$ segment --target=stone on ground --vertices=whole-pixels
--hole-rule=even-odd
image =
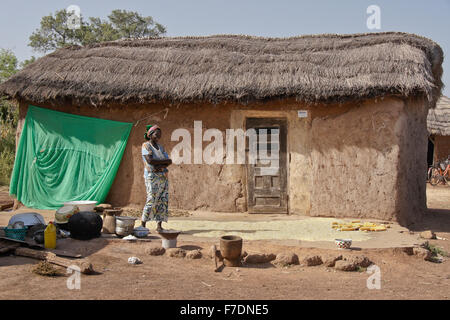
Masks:
[[[431,261],[432,259],[432,255],[431,251],[428,250],[424,248],[420,247],[414,247],[413,249],[414,255],[418,256],[418,257],[422,258],[427,261]]]
[[[312,255],[314,256],[306,256],[306,257],[302,259],[301,264],[307,266],[315,266],[323,264],[322,258],[321,257],[317,255]]]
[[[192,250],[187,252],[186,254],[186,258],[191,259],[198,259],[202,258],[202,253],[201,251],[197,249],[198,250]]]
[[[244,256],[244,263],[253,264],[267,263],[276,259],[276,255],[272,253],[268,254],[251,254]]]
[[[279,253],[274,261],[274,264],[280,266],[298,265],[299,264],[299,260],[298,256],[294,253]]]
[[[170,248],[166,250],[166,254],[170,257],[183,258],[186,256],[186,251],[184,249],[178,248]]]
[[[325,256],[322,260],[324,261],[324,265],[327,267],[334,267],[336,262],[343,259],[343,256],[341,255],[333,255],[335,256],[330,255],[329,256]]]
[[[355,271],[359,268],[357,267],[365,268],[369,267],[372,263],[367,257],[363,256],[356,256],[352,257],[349,257],[335,262],[335,269],[343,271]]]
[[[428,231],[424,231],[420,233],[420,237],[424,239],[436,239],[436,236],[434,232],[430,230],[426,230]]]
[[[152,247],[154,248],[150,248],[146,249],[146,253],[150,255],[155,256],[163,255],[165,252],[166,251],[165,248],[161,247]]]

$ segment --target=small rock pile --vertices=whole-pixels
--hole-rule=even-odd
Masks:
[[[424,231],[420,233],[420,237],[424,239],[435,239],[437,238],[435,233],[431,230],[426,230],[428,231]]]
[[[294,253],[281,253],[276,256],[276,258],[273,264],[280,267],[284,267],[292,265],[300,265],[308,267],[315,266],[323,265],[326,267],[331,268],[333,267],[338,270],[343,271],[355,271],[361,268],[366,268],[374,263],[368,258],[364,256],[354,256],[344,257],[341,255],[327,255],[323,256],[317,255],[307,255],[300,260],[298,256]]]
[[[299,260],[298,256],[294,253],[279,253],[276,257],[274,261],[274,265],[278,266],[283,267],[291,265],[297,265],[299,264]]]
[[[166,250],[165,248],[159,247],[151,247],[146,250],[146,253],[153,256],[157,256],[166,255],[170,257],[179,258],[195,259],[199,259],[203,257],[202,251],[198,249],[194,250],[185,250],[181,248],[170,248]]]
[[[322,255],[311,254],[299,257],[296,253],[290,252],[282,252],[277,254],[273,253],[253,253],[249,254],[243,250],[241,257],[241,262],[245,265],[249,265],[270,263],[277,267],[288,267],[294,265],[298,265],[306,267],[321,266],[347,272],[364,270],[374,263],[368,257],[348,252],[344,253],[326,253]],[[159,256],[164,255],[175,258],[200,259],[205,256],[200,249],[192,250],[185,250],[181,248],[175,248],[165,249],[160,247],[147,248],[146,253],[153,256]],[[431,251],[422,245],[418,247],[411,247],[401,248],[400,251],[409,255],[413,255],[424,260],[429,261],[436,262]],[[216,246],[212,246],[206,253],[207,258],[223,261],[220,250],[217,249]]]

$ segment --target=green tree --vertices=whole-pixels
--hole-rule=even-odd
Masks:
[[[160,24],[153,21],[153,17],[144,17],[140,16],[137,12],[129,12],[125,10],[113,10],[111,14],[108,17],[113,27],[118,33],[119,38],[129,38],[156,37],[162,34],[166,34],[166,28]]]
[[[15,154],[15,130],[17,126],[18,116],[18,107],[14,102],[6,100],[4,97],[0,97],[0,185],[8,185],[13,167]],[[6,80],[18,71],[18,60],[12,51],[3,49],[0,49],[0,83]]]
[[[69,45],[80,44],[80,30],[73,30],[68,27],[68,20],[71,14],[70,14],[65,10],[60,10],[55,13],[55,15],[44,16],[41,20],[40,24],[40,28],[33,32],[29,39],[30,40],[29,45],[30,46],[37,51],[44,52],[55,50],[55,49]]]
[[[4,49],[0,49],[0,83],[3,82],[18,71],[17,68],[18,64],[18,60],[12,51]]]
[[[42,52],[52,51],[59,48],[71,45],[86,45],[106,41],[112,41],[125,38],[129,38],[133,39],[145,37],[157,37],[166,33],[166,28],[160,24],[154,21],[152,17],[146,17],[142,16],[138,13],[124,10],[113,10],[106,21],[96,17],[91,17],[85,20],[81,15],[79,28],[74,29],[70,27],[68,23],[73,13],[64,10],[59,10],[54,15],[44,16],[41,20],[40,28],[31,34],[29,44],[34,50]]]
[[[4,82],[18,71],[18,60],[12,51],[4,49],[0,49],[0,83]],[[6,124],[10,124],[15,125],[17,121],[16,111],[17,111],[14,103],[7,100],[3,97],[0,97],[0,130],[3,130]]]
[[[20,69],[21,69],[25,68],[27,65],[32,63],[36,61],[36,57],[34,56],[33,56],[29,59],[27,59],[19,63]]]

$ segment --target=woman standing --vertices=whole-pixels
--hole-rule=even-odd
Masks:
[[[171,164],[172,162],[162,146],[158,142],[161,137],[161,129],[156,125],[149,125],[146,127],[147,131],[144,136],[147,141],[142,144],[142,155],[144,163],[144,176],[147,194],[146,203],[144,207],[141,221],[141,225],[145,227],[147,221],[157,221],[157,231],[163,230],[161,224],[168,221],[168,171],[167,166]]]

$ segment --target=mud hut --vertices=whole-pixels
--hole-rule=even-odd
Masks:
[[[450,98],[445,96],[441,96],[436,105],[436,107],[429,110],[427,118],[427,124],[429,136],[428,166],[435,162],[447,159],[450,155]]]
[[[74,46],[58,50],[34,62],[0,86],[0,93],[18,101],[20,106],[19,136],[29,104],[73,114],[134,123],[120,167],[107,199],[113,205],[142,207],[145,200],[143,165],[140,154],[145,124],[157,122],[163,129],[162,144],[171,152],[182,140],[174,134],[178,128],[187,130],[192,148],[192,164],[184,163],[172,166],[169,175],[171,208],[225,212],[282,213],[317,216],[375,218],[393,220],[406,224],[416,221],[426,209],[425,179],[427,140],[427,114],[440,95],[443,53],[440,47],[431,40],[412,34],[392,32],[348,35],[317,35],[286,38],[268,38],[233,35],[126,40],[98,44],[84,47]],[[229,129],[256,129],[259,133],[261,128],[279,131],[279,144],[271,146],[279,149],[279,170],[265,175],[258,163],[228,163],[220,161],[210,164],[194,159],[196,149],[204,150],[213,140],[202,135],[208,129],[217,129],[225,137]]]

